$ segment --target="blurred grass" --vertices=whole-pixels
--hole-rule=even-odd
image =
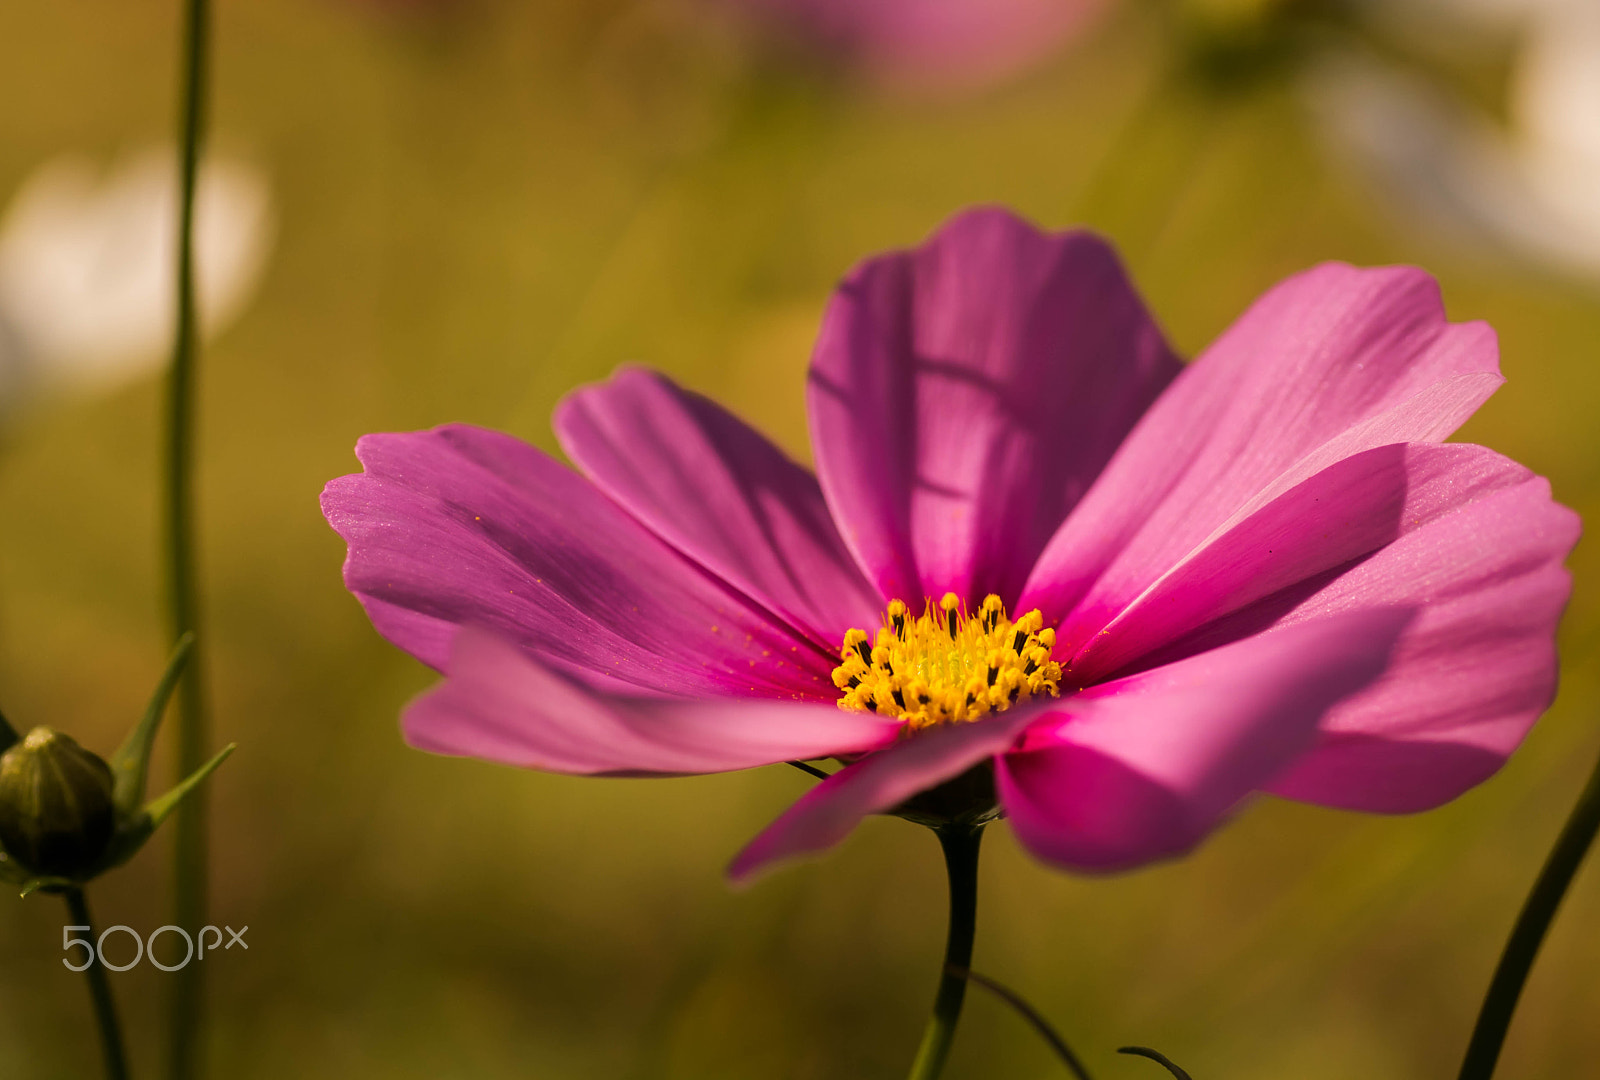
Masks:
[[[464,0],[436,7],[313,0],[222,0],[218,23],[216,141],[269,167],[281,196],[281,242],[257,305],[208,355],[204,372],[203,529],[220,738],[243,744],[216,782],[216,912],[252,945],[214,955],[214,1075],[232,1077],[894,1077],[906,1066],[933,988],[945,901],[936,845],[912,825],[875,819],[837,853],[734,895],[719,880],[724,861],[807,783],[790,769],[661,782],[571,780],[424,756],[400,745],[394,715],[431,676],[379,640],[338,581],[342,549],[315,508],[322,483],[351,469],[358,434],[462,420],[507,427],[551,449],[546,417],[559,394],[628,360],[649,363],[725,401],[805,457],[800,387],[811,338],[831,283],[865,253],[915,241],[963,204],[1007,202],[1052,228],[1083,221],[1110,233],[1176,344],[1192,354],[1275,279],[1324,258],[1423,264],[1440,277],[1453,318],[1487,318],[1500,332],[1508,384],[1464,432],[1552,477],[1558,497],[1591,518],[1600,509],[1598,293],[1520,265],[1445,248],[1395,225],[1321,155],[1289,86],[1274,80],[1219,98],[1162,89],[1165,38],[1143,9],[1126,10],[1045,70],[975,99],[911,102],[865,97],[794,70],[768,70],[662,3]],[[1600,746],[1600,566],[1588,543],[1576,553],[1562,698],[1502,776],[1439,812],[1403,820],[1360,817],[1264,800],[1187,861],[1103,881],[1067,877],[1031,864],[999,826],[986,847],[977,967],[1019,988],[1054,1019],[1103,1077],[1150,1075],[1110,1050],[1129,1041],[1158,1045],[1201,1077],[1450,1077],[1510,918]],[[152,383],[34,417],[0,449],[0,691],[15,723],[51,723],[107,751],[142,703],[164,655],[154,577],[157,388]],[[74,5],[0,4],[0,193],[43,158],[68,148],[110,154],[167,135],[174,89],[175,6],[82,0]],[[80,979],[58,967],[59,905],[41,897],[0,903],[0,1076],[88,1076],[94,1061]],[[1505,1076],[1582,1076],[1600,1051],[1600,872],[1581,876],[1537,969],[1507,1052]],[[1047,1077],[1059,1069],[1011,1014],[977,996],[957,1042],[951,1077]],[[93,890],[99,919],[150,931],[166,920],[164,852],[153,849]],[[154,1070],[161,975],[147,965],[115,978],[140,1072]]]

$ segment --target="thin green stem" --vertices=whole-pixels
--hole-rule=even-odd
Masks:
[[[788,760],[787,764],[816,778],[822,780],[827,779],[830,774],[805,762],[796,760]]]
[[[934,829],[943,849],[949,881],[950,914],[944,965],[932,1013],[909,1075],[909,1080],[934,1080],[941,1075],[947,1059],[965,996],[967,979],[951,971],[970,969],[975,932],[978,866],[982,827],[948,825]]]
[[[208,0],[185,0],[181,59],[182,77],[180,108],[180,190],[175,335],[168,389],[165,526],[171,631],[175,641],[188,632],[199,636],[199,605],[196,560],[194,477],[196,366],[199,351],[193,237],[195,197],[203,139],[209,20]],[[196,931],[207,923],[207,870],[206,791],[196,791],[178,812],[175,827],[174,924]],[[203,965],[192,964],[173,974],[169,1005],[168,1050],[169,1075],[175,1080],[191,1080],[199,1074],[198,1042],[203,994]],[[209,739],[200,650],[196,646],[177,694],[176,776],[188,776],[204,763]]]
[[[1138,1046],[1126,1046],[1118,1049],[1118,1053],[1146,1058],[1159,1064],[1163,1067],[1177,1080],[1193,1080],[1188,1073],[1160,1052],[1150,1048]]]
[[[971,970],[952,966],[947,971],[984,988],[1015,1010],[1047,1043],[1070,1072],[1080,1080],[1092,1080],[1087,1068],[1061,1036],[1043,1015],[1014,990],[995,980]]]
[[[90,957],[85,973],[89,984],[91,999],[99,1033],[107,1080],[127,1080],[128,1074],[124,1045],[108,978],[97,952]],[[91,940],[97,939],[83,889],[74,887],[65,890],[63,896],[68,908],[72,925],[90,928],[88,932]]]
[[[1596,766],[1555,843],[1519,915],[1492,978],[1459,1074],[1460,1080],[1488,1080],[1492,1076],[1521,993],[1546,933],[1569,887],[1600,828],[1600,764]]]

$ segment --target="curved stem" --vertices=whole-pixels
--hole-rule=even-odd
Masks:
[[[106,971],[96,951],[85,970],[99,1033],[107,1080],[127,1080],[128,1072],[121,1032]],[[72,925],[88,927],[91,940],[95,937],[92,920],[83,891],[75,887],[64,891],[63,895],[69,911]]]
[[[1150,1048],[1138,1046],[1126,1046],[1118,1049],[1118,1053],[1141,1057],[1154,1061],[1162,1066],[1177,1080],[1191,1080],[1190,1075],[1160,1052]]]
[[[1573,878],[1600,829],[1600,762],[1596,767],[1556,841],[1520,913],[1490,983],[1460,1071],[1460,1080],[1489,1080],[1494,1071],[1519,998],[1544,937]]]
[[[978,859],[982,827],[947,825],[934,830],[942,846],[949,878],[950,913],[945,960],[933,1010],[909,1076],[909,1080],[935,1080],[942,1073],[953,1039],[965,995],[967,980],[951,970],[970,968],[975,931]]]
[[[166,527],[169,618],[174,639],[197,632],[199,619],[195,543],[193,453],[198,342],[193,235],[195,197],[203,136],[209,21],[208,0],[184,0],[180,119],[180,191],[175,336],[168,388],[166,476]],[[178,811],[175,829],[174,924],[196,931],[207,922],[206,899],[207,862],[206,791],[196,791]],[[169,1005],[169,1075],[175,1080],[190,1080],[198,1074],[198,1038],[202,997],[203,966],[194,963],[173,975]],[[205,761],[208,739],[200,651],[196,647],[179,688],[175,776],[191,775]]]
[[[1048,1020],[1015,991],[995,980],[969,969],[950,967],[947,971],[986,989],[1015,1010],[1047,1043],[1077,1080],[1092,1080],[1086,1067]]]

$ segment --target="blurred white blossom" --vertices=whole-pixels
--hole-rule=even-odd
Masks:
[[[1421,74],[1355,51],[1332,56],[1312,70],[1308,83],[1309,96],[1338,154],[1370,174],[1409,214],[1430,224],[1512,247],[1531,257],[1589,276],[1600,276],[1600,0],[1410,0],[1405,6],[1410,20],[1457,18],[1458,26],[1515,34],[1517,45],[1505,123],[1500,123],[1456,98]]]
[[[0,412],[36,395],[105,389],[161,367],[171,348],[174,321],[178,184],[175,154],[152,149],[124,159],[105,172],[83,157],[67,156],[48,161],[24,180],[0,220]],[[196,198],[195,245],[200,327],[205,336],[214,336],[242,311],[259,281],[274,234],[271,186],[263,174],[240,161],[211,158],[202,166]]]

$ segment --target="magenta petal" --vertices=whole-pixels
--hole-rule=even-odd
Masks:
[[[356,448],[366,472],[333,480],[323,492],[323,513],[348,544],[345,584],[361,599],[377,629],[396,645],[437,669],[445,669],[449,641],[462,624],[484,625],[554,667],[597,686],[639,692],[832,699],[831,657],[667,546],[586,481],[519,439],[467,426],[449,426],[425,432],[365,436]]]
[[[1030,578],[1022,604],[1042,607],[1068,641],[1085,641],[1195,548],[1256,499],[1270,499],[1343,457],[1391,443],[1442,441],[1498,386],[1497,349],[1492,331],[1482,323],[1449,324],[1432,278],[1412,268],[1361,270],[1329,263],[1289,279],[1266,294],[1177,379],[1134,430],[1092,490],[1049,544]]]
[[[860,265],[837,290],[825,317],[809,376],[808,399],[819,477],[846,541],[884,594],[914,603],[952,590],[973,602],[991,591],[1012,602],[1047,540],[1088,488],[1134,423],[1180,368],[1106,242],[1086,232],[1045,235],[1006,211],[987,209],[960,214],[918,249],[886,255]]]
[[[817,640],[825,649],[836,649],[848,629],[876,625],[885,601],[863,577],[838,534],[813,474],[790,460],[761,435],[711,401],[681,389],[661,375],[635,368],[620,371],[611,381],[572,393],[557,409],[554,426],[566,452],[593,481],[662,538]]]
[[[1336,703],[1378,678],[1411,612],[1390,609],[1333,616],[1243,641],[1085,691],[1056,707],[1026,734],[1023,749],[1002,756],[996,770],[1001,799],[1018,839],[1039,858],[1071,869],[1101,871],[1124,869],[1189,851],[1252,791],[1271,781],[1313,744],[1319,720]]]
[[[1528,480],[1528,470],[1485,448],[1467,445],[1389,444],[1342,459],[1260,506],[1253,502],[1165,574],[1100,631],[1086,641],[1071,662],[1072,680],[1085,685],[1099,682],[1161,646],[1209,622],[1242,609],[1257,600],[1383,547],[1406,530],[1463,504]]]
[[[894,808],[909,798],[963,772],[1012,745],[1019,733],[1038,716],[1038,708],[1023,708],[984,720],[948,726],[914,735],[846,767],[813,788],[750,842],[730,864],[729,877],[743,882],[778,860],[827,849],[845,838],[865,816]]]
[[[1444,803],[1495,773],[1554,697],[1558,668],[1554,631],[1571,590],[1570,576],[1561,564],[1580,534],[1578,515],[1551,501],[1547,481],[1525,473],[1521,483],[1472,502],[1413,531],[1323,588],[1282,620],[1284,626],[1367,605],[1395,602],[1419,607],[1418,617],[1405,631],[1382,680],[1336,707],[1323,722],[1320,746],[1271,786],[1274,793],[1308,802],[1375,812],[1414,812]]]
[[[815,702],[632,699],[597,693],[544,667],[515,646],[486,631],[468,627],[455,636],[448,679],[410,704],[401,720],[408,743],[420,749],[561,773],[585,775],[677,775],[735,770],[782,761],[870,751],[893,741],[900,726],[896,721]]]

